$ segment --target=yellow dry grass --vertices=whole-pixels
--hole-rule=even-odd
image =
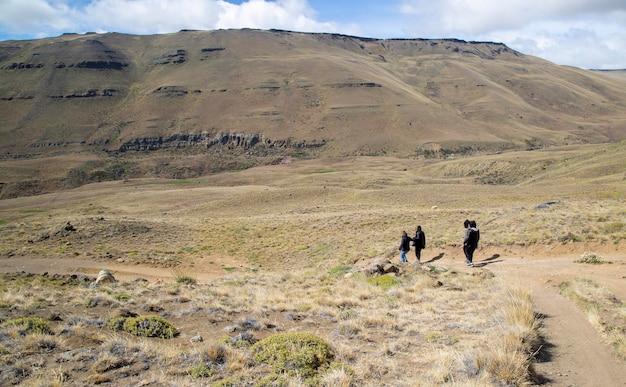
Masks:
[[[28,357],[40,347],[53,349],[50,359],[60,355],[54,348],[90,347],[94,353],[75,356],[88,368],[77,371],[79,360],[60,362],[41,360],[40,369],[56,369],[47,380],[52,385],[71,373],[73,380],[94,383],[129,374],[128,382],[166,381],[181,385],[194,385],[189,368],[204,363],[212,373],[203,382],[257,382],[268,370],[252,363],[245,341],[233,346],[232,340],[245,331],[257,340],[278,332],[311,332],[330,344],[339,366],[319,375],[319,385],[521,385],[529,381],[533,354],[541,344],[527,285],[503,283],[481,267],[471,272],[451,270],[438,260],[459,260],[463,219],[475,219],[481,229],[481,255],[487,260],[494,247],[506,254],[507,249],[569,246],[578,244],[619,245],[625,239],[623,171],[616,167],[624,158],[624,143],[446,160],[375,158],[366,157],[303,161],[207,176],[190,182],[146,179],[102,183],[45,195],[0,201],[2,264],[27,266],[49,276],[5,277],[0,281],[2,311],[15,316],[25,313],[47,316],[53,311],[61,319],[50,319],[54,330],[63,340],[56,343],[5,333],[13,341],[0,343],[10,382],[41,383],[42,374],[25,372]],[[361,270],[376,259],[398,260],[397,247],[402,229],[410,232],[420,223],[428,235],[424,266],[409,264],[390,281],[373,281]],[[103,325],[108,317],[128,313],[161,314],[174,323],[182,335],[169,341],[130,337]],[[123,281],[91,289],[53,278],[59,272],[95,277],[104,266]],[[479,178],[500,178],[500,184],[481,184]],[[289,375],[286,380],[293,385],[305,382]],[[76,230],[60,234],[67,221]],[[203,342],[188,342],[195,335],[203,336]],[[144,277],[148,282],[129,282]],[[182,277],[195,280],[177,282]]]

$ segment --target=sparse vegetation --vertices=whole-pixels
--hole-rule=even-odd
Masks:
[[[9,273],[0,278],[0,305],[5,321],[27,317],[41,318],[55,334],[18,333],[16,326],[1,327],[0,357],[10,359],[3,383],[51,383],[59,377],[85,384],[109,383],[123,376],[128,383],[165,381],[182,385],[412,385],[472,385],[491,386],[527,384],[539,338],[525,289],[513,291],[491,274],[522,255],[566,255],[585,246],[601,253],[622,247],[626,230],[619,226],[624,214],[623,179],[608,177],[604,184],[558,183],[552,180],[531,184],[487,186],[476,183],[471,167],[512,177],[521,170],[499,160],[511,156],[502,154],[462,160],[352,159],[329,165],[315,159],[261,170],[215,175],[183,189],[179,186],[142,181],[87,187],[66,196],[21,198],[0,202],[0,214],[7,222],[0,227],[0,247],[5,261],[26,266],[31,258],[56,265],[35,268],[50,274]],[[327,345],[332,356],[310,376],[286,371],[295,367],[256,362],[251,347],[272,336],[294,333],[310,334]],[[410,264],[397,265],[398,273],[366,276],[364,269],[370,262],[387,259],[396,265],[398,233],[410,229],[421,223],[429,238],[419,266],[409,254]],[[481,267],[460,270],[462,219],[476,219],[483,235],[477,257]],[[619,353],[620,339],[608,339],[621,330],[619,320],[606,320],[604,306],[584,309]],[[101,268],[109,268],[120,282],[89,288]],[[546,166],[542,149],[531,152],[539,165]],[[32,368],[41,352],[46,354],[45,364]],[[69,219],[75,231],[59,233]],[[22,213],[21,208],[40,208],[46,212]],[[467,189],[472,189],[472,206],[467,208]],[[334,169],[333,173],[298,173]],[[624,315],[615,303],[612,314]],[[57,276],[58,270],[76,274]],[[553,150],[548,157],[560,158]]]
[[[151,315],[147,316],[131,317],[126,319],[123,324],[123,330],[135,336],[150,337],[156,337],[166,339],[174,338],[179,332],[173,325],[161,317],[159,316]]]
[[[67,350],[75,350],[75,358],[62,362],[57,372],[75,380],[72,364],[80,364],[92,372],[83,378],[84,383],[103,383],[114,380],[129,370],[148,370],[158,363],[159,373],[141,372],[141,380],[175,380],[184,384],[199,380],[217,385],[242,384],[269,385],[297,383],[308,385],[340,383],[344,385],[379,385],[389,378],[406,382],[417,379],[434,384],[447,380],[481,380],[481,384],[494,386],[523,379],[523,367],[529,364],[527,358],[515,363],[516,356],[531,350],[532,320],[523,320],[526,304],[521,301],[525,292],[506,292],[497,281],[441,272],[435,273],[407,268],[405,275],[367,277],[360,273],[347,277],[321,273],[314,275],[307,270],[275,275],[251,276],[243,274],[217,282],[196,284],[192,287],[164,283],[158,286],[146,287],[139,283],[121,283],[115,288],[130,294],[135,308],[159,300],[162,315],[170,316],[172,323],[157,315],[137,316],[115,303],[105,305],[99,301],[88,307],[83,301],[61,309],[66,321],[51,321],[49,329],[63,333],[46,339],[26,332],[24,338],[9,342],[0,335],[0,346],[23,354],[45,351],[51,359],[63,356]],[[473,359],[478,374],[467,374],[459,363],[448,369],[444,379],[440,379],[437,360],[431,364],[425,357],[433,346],[461,361],[472,347],[486,341],[500,341],[503,354],[485,354]],[[61,288],[53,283],[40,281],[41,276],[16,277],[6,278],[0,284],[11,293],[13,284],[41,283],[36,293],[47,299]],[[466,289],[457,296],[473,300],[470,309],[459,310],[455,299],[444,289],[430,286],[434,274],[439,280]],[[476,316],[486,316],[494,312],[503,317],[467,322],[479,329],[466,330],[448,326],[437,317],[441,312],[451,321],[460,320],[469,312]],[[71,291],[63,293],[77,301],[93,291],[84,285],[69,284]],[[521,367],[515,377],[506,375],[498,361]],[[372,341],[383,334],[387,340],[379,345],[367,345],[357,352],[354,347]],[[341,265],[328,269],[328,273],[341,273],[351,266]],[[386,367],[386,373],[375,376],[371,374],[372,367]],[[205,340],[189,341],[196,331],[204,332]],[[40,379],[42,375],[21,374],[22,381]],[[117,315],[106,320],[94,316],[112,311]],[[37,312],[46,315],[59,307],[49,306]],[[174,344],[165,346],[161,339],[171,340]],[[15,308],[9,313],[18,315],[22,309]],[[260,312],[261,319],[247,317]],[[65,337],[74,339],[64,342],[58,340]],[[27,302],[14,297],[16,303]],[[368,281],[378,285],[367,286]]]
[[[261,365],[269,366],[273,374],[270,378],[278,380],[283,373],[289,376],[298,376],[307,380],[313,378],[328,368],[334,357],[333,353],[329,345],[320,338],[312,334],[303,332],[298,332],[294,333],[283,333],[270,336],[258,342],[251,347],[251,353],[256,364]],[[265,380],[269,380],[266,376]]]
[[[606,261],[603,257],[598,254],[586,252],[581,255],[582,256],[573,262],[579,263],[594,264],[598,264],[611,263]]]
[[[13,319],[3,322],[0,326],[4,328],[13,327],[18,330],[16,331],[22,336],[33,333],[36,334],[50,334],[52,333],[47,323],[42,319],[38,317],[21,317],[19,318]]]
[[[172,274],[174,278],[177,283],[182,284],[192,285],[197,283],[197,279],[193,276],[181,269],[176,268],[172,270]]]

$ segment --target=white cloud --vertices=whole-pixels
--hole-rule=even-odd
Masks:
[[[222,1],[174,0],[100,0],[94,1],[83,9],[80,20],[83,25],[102,31],[126,32],[140,34],[175,32],[181,29],[212,29],[219,20],[219,16],[228,4]]]
[[[143,34],[174,32],[183,29],[255,28],[264,29],[272,28],[313,32],[336,32],[343,29],[354,30],[354,26],[318,22],[316,13],[306,0],[250,0],[237,4],[221,0],[87,0],[70,2],[70,0],[0,0],[0,28],[9,29],[16,34],[28,33],[35,35],[47,30],[50,36],[64,32],[121,32]]]
[[[313,32],[326,32],[340,28],[330,23],[320,23],[315,20],[316,14],[306,1],[302,0],[280,0],[275,2],[271,2],[263,0],[250,0],[238,6],[231,4],[228,5],[223,13],[219,15],[219,19],[216,24],[216,28],[252,28],[269,29],[271,28]]]
[[[5,26],[12,30],[20,32],[25,31],[44,28],[61,29],[65,28],[71,24],[66,15],[68,11],[67,5],[61,1],[31,0],[26,1],[22,0],[0,0],[0,26]]]
[[[515,1],[489,0],[443,0],[435,2],[428,0],[402,0],[400,7],[402,13],[416,17],[426,28],[449,34],[461,33],[466,34],[484,34],[495,30],[520,28],[531,23],[549,20],[561,21],[574,20],[583,17],[601,17],[611,14],[622,14],[622,18],[626,16],[626,3],[622,0],[519,0]]]
[[[525,0],[521,1],[483,0],[444,0],[434,3],[427,0],[403,0],[400,9],[411,20],[404,29],[413,37],[443,37],[471,40],[485,40],[502,42],[523,53],[541,57],[559,64],[568,64],[585,68],[626,68],[626,57],[622,53],[626,51],[626,2],[622,0]]]

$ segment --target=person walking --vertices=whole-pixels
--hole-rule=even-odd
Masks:
[[[426,239],[425,234],[422,230],[421,225],[418,225],[416,228],[415,235],[413,239],[413,245],[415,248],[415,255],[418,263],[422,262],[421,261],[421,250],[425,248],[426,244]]]
[[[400,245],[398,249],[400,252],[400,259],[402,263],[407,263],[408,261],[406,255],[410,250],[410,245],[411,239],[406,232],[407,231],[403,231],[401,240]]]
[[[480,238],[480,234],[479,230],[475,221],[469,221],[468,225],[464,239],[463,247],[466,258],[466,264],[470,267],[474,267],[473,260],[473,254],[477,247]]]
[[[465,232],[463,240],[463,251],[464,255],[466,258],[466,265],[468,262],[467,255],[468,255],[467,251],[467,247],[465,241],[466,240],[470,222],[468,219],[466,219],[463,224],[464,226]]]

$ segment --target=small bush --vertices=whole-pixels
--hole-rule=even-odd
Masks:
[[[319,371],[328,367],[333,358],[333,354],[329,345],[320,338],[310,333],[281,333],[266,338],[258,342],[251,347],[254,361],[258,364],[262,363],[273,368],[276,374],[281,374],[296,375],[308,378],[316,376]]]
[[[204,363],[200,363],[194,366],[193,366],[188,369],[188,372],[191,377],[195,379],[212,376],[213,375],[213,371]]]
[[[109,319],[106,324],[107,327],[115,331],[124,331],[136,336],[149,337],[157,337],[167,339],[177,336],[179,332],[173,325],[161,317],[153,315],[148,316],[130,317],[114,317]]]
[[[604,260],[601,256],[595,253],[588,253],[586,252],[582,254],[580,258],[574,261],[576,263],[599,264],[608,263],[608,262]]]
[[[107,327],[115,331],[119,331],[124,330],[124,324],[127,318],[125,317],[113,317],[108,320],[106,324]]]
[[[176,281],[176,283],[183,284],[193,285],[197,283],[197,279],[186,273],[183,270],[179,269],[174,269],[173,271],[172,269],[172,274]]]
[[[125,331],[136,336],[151,337],[157,337],[167,339],[175,337],[179,332],[173,325],[161,317],[154,315],[147,316],[131,317],[126,319],[123,326]]]
[[[31,333],[48,334],[52,333],[47,324],[43,319],[36,317],[25,317],[6,321],[2,325],[2,327],[18,327],[20,335],[25,335]]]

